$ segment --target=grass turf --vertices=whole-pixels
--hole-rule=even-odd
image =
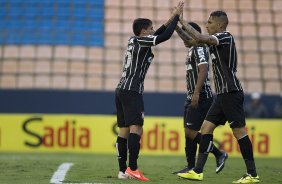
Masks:
[[[57,169],[59,165],[65,162],[71,162],[74,164],[68,172],[66,177],[63,183],[102,183],[109,184],[134,183],[140,183],[140,181],[132,180],[126,180],[126,181],[117,179],[117,171],[118,169],[116,155],[85,154],[68,154],[18,153],[0,153],[0,184],[45,184],[50,183],[50,180],[53,174]],[[204,173],[204,181],[199,182],[187,180],[179,178],[176,175],[170,174],[174,171],[181,169],[185,166],[185,158],[178,156],[149,156],[141,155],[138,162],[140,170],[143,171],[144,175],[150,179],[149,184],[153,183],[164,184],[178,183],[179,184],[195,183],[208,184],[226,184],[238,179],[246,172],[243,159],[239,158],[229,158],[226,163],[224,170],[218,174],[215,173],[215,161],[213,157],[209,157]],[[262,183],[269,184],[281,184],[282,182],[281,176],[282,170],[282,158],[256,158],[257,169]]]

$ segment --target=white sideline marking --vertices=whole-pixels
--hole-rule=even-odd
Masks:
[[[60,165],[57,170],[53,175],[50,181],[50,183],[55,184],[62,184],[62,182],[63,182],[66,175],[66,174],[70,168],[73,164],[74,163],[64,163]]]

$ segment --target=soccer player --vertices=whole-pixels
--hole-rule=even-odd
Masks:
[[[215,11],[211,13],[206,26],[209,35],[203,35],[188,25],[187,26],[183,20],[179,20],[185,29],[193,39],[200,43],[208,44],[212,63],[213,74],[215,83],[215,88],[217,95],[207,115],[201,128],[202,137],[200,143],[199,151],[196,166],[193,170],[191,170],[186,173],[179,173],[178,176],[189,179],[196,180],[203,180],[203,169],[207,159],[213,140],[213,130],[219,125],[224,125],[228,121],[229,125],[233,132],[233,134],[237,140],[240,147],[241,153],[246,165],[247,172],[239,179],[233,183],[259,183],[259,176],[257,175],[251,142],[245,128],[245,117],[243,104],[244,98],[244,94],[243,89],[236,75],[237,69],[237,56],[236,47],[233,36],[228,32],[226,30],[228,23],[228,18],[226,13],[222,11]]]
[[[119,129],[119,133],[117,138],[116,145],[119,164],[119,171],[118,178],[126,178],[126,176],[143,181],[148,181],[149,179],[144,176],[138,168],[137,164],[140,148],[140,138],[143,131],[144,113],[143,92],[145,76],[154,56],[152,52],[151,47],[159,44],[169,39],[172,35],[179,20],[179,16],[183,11],[184,2],[180,1],[177,7],[173,11],[171,17],[165,25],[162,25],[155,33],[151,20],[144,18],[135,19],[133,23],[133,28],[134,36],[129,38],[124,60],[123,71],[121,78],[116,90],[115,100],[117,112],[117,121]],[[127,147],[129,152],[129,167],[126,166],[127,154]]]
[[[185,148],[186,160],[188,164],[185,168],[179,171],[172,173],[174,174],[183,173],[188,171],[195,167],[195,160],[197,149],[197,144],[199,144],[201,139],[201,133],[198,132],[201,127],[205,117],[212,103],[213,99],[213,94],[209,82],[209,78],[208,74],[209,70],[209,64],[208,66],[209,56],[208,49],[205,45],[201,46],[193,46],[192,39],[186,33],[183,29],[177,26],[176,30],[181,39],[184,41],[184,45],[188,48],[188,52],[185,63],[186,67],[186,75],[187,97],[185,101],[184,112],[184,120],[185,142]],[[227,153],[219,151],[213,144],[210,151],[215,155],[217,167],[216,168],[216,173],[219,173],[223,169],[225,161],[228,157]],[[196,30],[201,33],[201,28],[197,24],[192,22],[187,23]]]

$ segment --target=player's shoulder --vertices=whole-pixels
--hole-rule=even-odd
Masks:
[[[137,36],[131,36],[128,40],[128,44],[133,44],[136,40]]]
[[[155,35],[148,35],[144,36],[138,37],[139,40],[151,40],[155,38],[156,37],[158,36]]]
[[[212,36],[219,37],[232,37],[231,33],[229,31],[225,31],[223,32],[216,33]]]

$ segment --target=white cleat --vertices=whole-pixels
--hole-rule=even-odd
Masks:
[[[118,175],[118,179],[128,179],[128,176],[124,173],[121,171],[119,171]]]

